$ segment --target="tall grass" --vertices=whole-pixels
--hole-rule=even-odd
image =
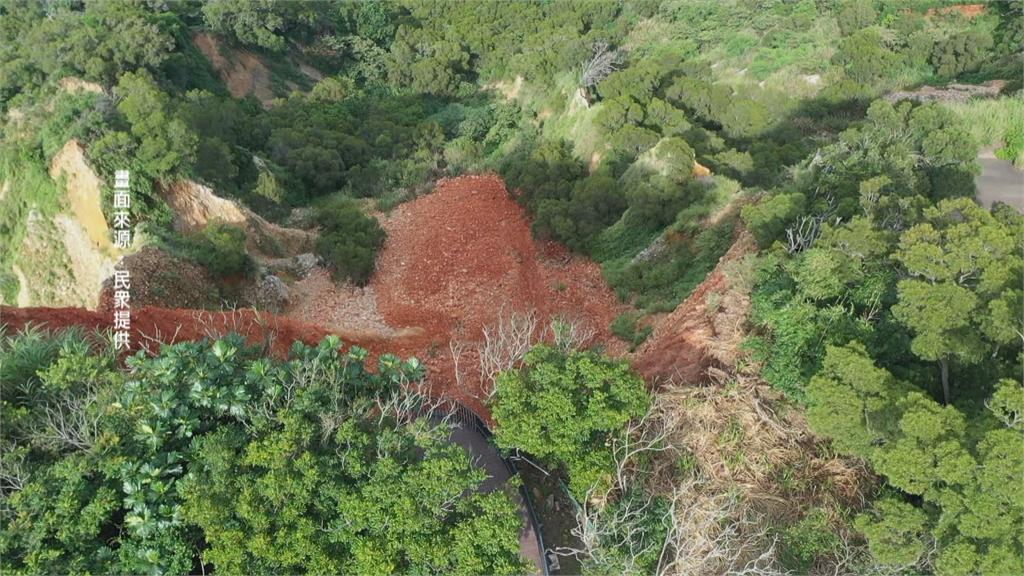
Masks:
[[[997,99],[976,99],[963,103],[952,103],[947,105],[963,119],[980,146],[996,148],[998,156],[1012,161],[1019,168],[1024,168],[1024,144],[1022,140],[1024,129],[1024,96],[1016,95]]]

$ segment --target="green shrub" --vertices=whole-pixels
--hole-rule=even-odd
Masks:
[[[61,194],[57,186],[47,172],[44,161],[36,151],[23,148],[2,148],[0,152],[0,188],[5,189],[4,198],[0,203],[0,250],[0,292],[5,303],[12,304],[16,299],[19,288],[18,280],[13,274],[13,268],[27,230],[27,221],[31,210],[37,210],[44,216],[51,216],[59,211]]]
[[[450,174],[456,175],[478,169],[481,165],[483,152],[483,147],[479,142],[475,141],[468,137],[463,136],[447,142],[443,154],[447,169]]]
[[[233,333],[221,339],[163,345],[155,356],[140,352],[120,363],[108,347],[90,347],[81,331],[67,331],[56,337],[30,330],[16,336],[0,335],[0,379],[5,387],[0,438],[5,476],[3,499],[4,521],[0,539],[0,564],[4,573],[184,574],[200,566],[226,573],[276,573],[524,574],[527,570],[517,545],[521,522],[508,491],[480,491],[486,475],[450,437],[451,428],[415,411],[412,415],[396,406],[421,406],[426,399],[402,384],[423,379],[423,365],[383,353],[373,367],[365,364],[367,352],[354,346],[344,352],[337,337],[327,337],[317,347],[294,342],[287,361],[277,360]],[[55,410],[67,425],[52,433]],[[343,526],[345,530],[309,530],[309,526]]]
[[[682,301],[702,282],[731,244],[736,217],[731,216],[698,233],[692,242],[685,239],[666,239],[663,246],[647,257],[641,259],[619,258],[605,262],[603,268],[604,276],[621,299],[634,298],[633,305],[647,312],[667,312],[672,310]]]
[[[219,222],[211,222],[199,233],[186,238],[185,243],[188,257],[200,264],[217,277],[226,277],[249,273],[253,267],[253,262],[246,249],[246,235],[244,230],[235,226]]]
[[[777,239],[781,238],[787,226],[791,223],[804,211],[805,197],[798,193],[773,195],[759,203],[744,206],[740,213],[748,229],[754,236],[760,246],[768,247]]]
[[[843,35],[849,35],[872,24],[877,17],[877,13],[871,2],[862,0],[850,0],[844,4],[837,17],[838,24]]]
[[[519,448],[555,466],[565,467],[570,479],[570,489],[577,498],[584,498],[591,487],[601,491],[610,485],[614,464],[608,438],[621,432],[628,421],[644,414],[650,402],[643,380],[631,371],[624,361],[608,359],[593,352],[564,352],[546,345],[538,345],[527,354],[522,368],[500,373],[496,382],[496,392],[492,413],[496,422],[495,441],[504,449]]]
[[[816,559],[831,553],[841,544],[839,536],[831,525],[825,511],[821,509],[813,509],[800,520],[794,524],[785,528],[780,535],[781,560],[786,567],[799,573],[808,573]]]
[[[612,334],[624,341],[630,344],[631,351],[635,349],[646,340],[651,333],[653,329],[650,325],[643,326],[639,326],[639,321],[642,317],[642,313],[637,311],[627,311],[617,316],[613,321],[610,327]]]
[[[383,244],[386,234],[375,218],[366,216],[354,201],[344,196],[336,196],[318,208],[315,213],[315,220],[320,229],[320,234],[316,243],[316,251],[329,265],[335,278],[345,278],[359,285],[365,285],[369,280],[374,269],[377,252]]]
[[[996,151],[996,157],[1012,162],[1020,170],[1024,165],[1024,128],[1019,123],[1008,127],[1004,137],[1004,146]]]
[[[971,30],[957,33],[935,43],[930,60],[938,75],[951,78],[963,73],[977,70],[989,56],[994,43],[992,36],[989,32],[981,30]]]

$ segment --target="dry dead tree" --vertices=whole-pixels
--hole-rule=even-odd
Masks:
[[[552,317],[545,328],[545,332],[542,339],[551,341],[554,346],[565,352],[581,349],[590,344],[597,332],[594,327],[581,318],[571,318],[565,315],[558,315]]]
[[[213,340],[221,339],[228,334],[235,333],[247,338],[253,330],[261,337],[261,355],[266,355],[273,349],[279,330],[279,319],[275,316],[269,316],[256,308],[252,308],[252,318],[248,317],[243,310],[238,308],[233,304],[225,304],[220,312],[215,312],[198,310],[191,313],[192,319],[203,335]]]
[[[495,382],[498,374],[518,367],[531,348],[542,341],[546,341],[565,352],[587,347],[593,340],[598,331],[583,319],[560,315],[551,316],[546,323],[542,323],[536,311],[508,311],[502,305],[494,322],[481,330],[482,340],[475,341],[453,338],[449,340],[449,352],[452,359],[456,384],[462,390],[465,375],[462,364],[464,356],[476,352],[480,379],[485,398],[490,398],[495,393]]]
[[[578,547],[561,547],[553,550],[554,554],[573,556],[587,564],[603,566],[628,574],[637,574],[649,568],[640,565],[640,560],[657,551],[655,575],[705,575],[734,574],[765,576],[785,573],[778,567],[776,543],[763,514],[756,512],[747,491],[714,476],[715,470],[705,471],[700,464],[689,476],[681,480],[674,469],[680,451],[692,451],[689,442],[694,434],[705,434],[690,428],[701,423],[690,414],[695,408],[678,405],[680,399],[664,393],[658,397],[644,417],[629,424],[624,434],[611,442],[615,466],[610,489],[599,494],[592,490],[577,506],[577,525],[572,531],[582,544]],[[661,525],[665,531],[664,539],[652,540],[649,528],[652,522]],[[653,508],[656,496],[668,503],[667,510]],[[771,417],[769,412],[758,414],[754,418]],[[605,505],[613,498],[617,501],[615,505]]]
[[[453,368],[456,386],[457,389],[462,390],[463,381],[460,363],[462,356],[468,345],[466,342],[460,340],[450,339],[449,342],[449,349],[453,364]]]
[[[43,446],[59,450],[67,448],[78,450],[88,450],[94,445],[100,434],[99,430],[100,412],[97,408],[95,393],[91,391],[82,396],[68,396],[46,406],[42,427],[33,435],[33,440]]]
[[[22,489],[29,479],[29,473],[25,465],[25,461],[26,457],[25,452],[14,450],[12,446],[4,446],[0,448],[0,495],[8,495],[13,493]]]
[[[737,493],[709,491],[699,479],[692,478],[687,482],[677,485],[670,496],[669,529],[660,554],[656,573],[660,575],[705,575],[730,574],[755,576],[785,574],[776,564],[776,539],[768,534],[769,527],[762,517],[748,508]]]
[[[618,69],[621,64],[621,55],[619,51],[611,49],[607,41],[598,41],[593,44],[591,57],[581,65],[580,84],[580,93],[586,103],[590,104],[590,90],[609,75]]]
[[[424,416],[430,416],[441,423],[448,424],[454,416],[456,405],[445,398],[436,396],[429,393],[429,386],[425,380],[405,381],[399,387],[399,391],[395,394],[385,397],[376,397],[374,402],[377,408],[378,418],[378,424],[382,424],[389,417],[394,419],[396,428],[410,424],[417,419]]]
[[[653,496],[646,496],[643,500],[629,499],[614,507],[607,507],[595,502],[600,499],[588,491],[587,497],[577,504],[576,520],[578,525],[572,529],[572,534],[580,540],[581,547],[556,547],[550,551],[557,555],[574,557],[586,564],[609,568],[613,566],[624,574],[640,574],[642,568],[638,565],[641,559],[660,547],[661,543],[647,536],[646,519],[654,504]]]
[[[495,378],[501,372],[514,369],[536,342],[535,335],[537,331],[538,321],[536,313],[532,310],[526,313],[514,311],[506,315],[503,305],[494,324],[483,328],[483,341],[479,349],[479,365],[482,382],[489,384],[487,396],[493,395]]]
[[[159,327],[154,326],[154,330],[153,334],[147,334],[142,331],[138,331],[139,341],[139,348],[147,353],[148,355],[155,356],[159,351],[160,346],[167,344],[172,345],[177,342],[178,335],[182,327],[178,325],[170,339],[164,337]]]
[[[798,222],[785,230],[787,238],[786,251],[791,254],[809,249],[820,236],[822,225],[830,221],[835,225],[839,224],[842,219],[832,217],[836,210],[836,202],[832,193],[824,194],[825,209],[818,214],[802,216]],[[820,189],[815,194],[821,195]]]
[[[654,551],[662,548],[664,544],[648,536],[649,515],[654,512],[655,498],[651,491],[632,491],[633,484],[643,484],[647,475],[637,464],[638,457],[645,454],[674,450],[666,441],[671,432],[672,415],[663,410],[665,404],[655,401],[644,416],[628,424],[626,430],[610,442],[615,469],[610,488],[592,487],[581,501],[576,503],[576,525],[571,532],[581,542],[579,547],[556,547],[551,552],[561,556],[572,556],[586,564],[615,568],[625,574],[639,574],[643,569],[639,561]],[[606,504],[613,493],[621,499],[614,507]],[[671,521],[669,514],[663,514],[661,522],[669,525]]]
[[[647,454],[651,455],[662,452],[673,452],[678,453],[679,449],[668,441],[678,425],[679,418],[677,413],[657,397],[643,417],[628,423],[625,430],[617,437],[611,440],[612,455],[616,464],[614,487],[620,492],[626,492],[631,488],[633,483],[643,481],[645,473],[638,463],[640,456]]]

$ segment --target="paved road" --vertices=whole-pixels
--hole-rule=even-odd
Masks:
[[[483,468],[489,476],[481,485],[480,492],[485,493],[500,489],[510,478],[509,472],[494,445],[473,428],[467,426],[453,428],[450,438],[453,443],[457,444],[467,451],[476,466]],[[520,550],[523,557],[533,562],[537,568],[538,573],[542,573],[542,553],[539,548],[534,526],[518,491],[515,494],[523,527],[520,533]]]
[[[982,172],[975,180],[978,192],[978,199],[984,207],[989,208],[995,201],[1000,201],[1015,207],[1019,211],[1024,212],[1024,171],[1020,171],[1014,168],[1010,162],[996,158],[992,151],[986,150],[979,155],[978,161],[982,168]]]

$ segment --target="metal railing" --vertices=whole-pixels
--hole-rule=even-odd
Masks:
[[[452,420],[462,425],[473,429],[493,445],[493,434],[482,418],[472,409],[457,401],[452,401]],[[529,520],[533,527],[541,557],[541,564],[543,576],[550,576],[550,569],[542,534],[542,526],[536,514],[529,492],[524,484],[520,483],[519,491],[526,508]],[[519,475],[519,468],[513,460],[501,454],[499,449],[499,454],[503,463],[511,476]],[[497,445],[494,450],[498,450]]]

